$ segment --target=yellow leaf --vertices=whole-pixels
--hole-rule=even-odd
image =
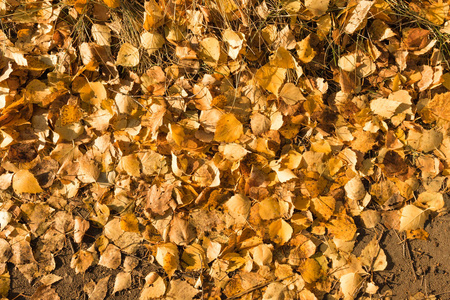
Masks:
[[[216,64],[218,61],[220,57],[221,47],[220,49],[220,44],[219,40],[213,37],[208,37],[203,39],[200,43],[201,48],[199,53],[201,58],[206,62],[213,63],[211,64]]]
[[[215,141],[229,143],[235,142],[237,140],[243,135],[243,125],[232,113],[222,115],[217,124],[215,133],[214,138]]]
[[[10,289],[10,275],[8,271],[4,271],[6,272],[0,275],[0,296],[5,297],[7,297],[8,294]]]
[[[280,206],[278,200],[275,199],[271,197],[264,200],[259,203],[259,214],[262,220],[269,220],[278,218],[281,216],[280,211]]]
[[[134,213],[128,213],[121,216],[120,222],[120,226],[123,231],[128,232],[134,232],[139,233],[139,223],[137,218]]]
[[[429,234],[423,229],[418,229],[414,230],[407,230],[406,233],[406,238],[411,240],[413,239],[428,240],[429,238]]]
[[[337,219],[331,220],[329,224],[327,224],[327,227],[330,233],[334,235],[334,237],[345,241],[352,241],[356,233],[357,228],[352,218],[345,214],[341,214]]]
[[[82,116],[82,112],[80,108],[76,105],[64,105],[61,110],[60,115],[61,122],[61,126],[66,126],[67,124],[71,124],[77,122],[79,122]]]
[[[276,52],[276,53],[271,56],[270,59],[270,65],[275,67],[288,69],[290,68],[294,68],[295,66],[295,61],[293,57],[289,51],[282,47],[279,47]]]
[[[303,279],[308,283],[313,283],[320,279],[323,275],[322,269],[321,266],[317,260],[313,258],[307,258],[302,264],[299,268],[299,270]]]
[[[269,235],[272,241],[278,244],[282,245],[289,241],[292,236],[293,230],[291,226],[285,221],[282,218],[271,223],[269,227]]]
[[[184,266],[187,272],[188,271],[198,271],[207,266],[206,254],[205,251],[201,245],[197,244],[193,244],[188,246],[187,246],[183,253],[181,258],[182,262],[182,266]]]
[[[286,83],[283,87],[280,92],[280,96],[283,101],[287,104],[290,105],[294,105],[299,102],[302,101],[306,100],[306,99],[301,92],[301,91],[295,84],[291,83]]]
[[[150,31],[159,27],[164,24],[164,12],[155,0],[150,0],[145,2],[144,7],[145,9],[144,22],[143,26],[145,30]]]
[[[14,174],[13,181],[12,185],[15,192],[20,194],[23,193],[33,193],[31,194],[39,193],[43,192],[43,191],[39,184],[37,180],[32,173],[27,170],[19,170]]]
[[[104,3],[110,8],[116,8],[120,7],[120,2],[122,1],[118,0],[103,0]]]
[[[278,96],[278,91],[285,79],[287,70],[284,68],[280,68],[269,65],[271,64],[266,64],[257,71],[255,75],[255,79],[258,84],[262,87],[269,91]]]
[[[322,196],[317,198],[313,198],[311,201],[311,210],[319,219],[327,221],[333,214],[335,209],[335,202],[336,202],[334,198],[330,196]]]
[[[116,64],[119,65],[126,67],[134,67],[138,65],[139,63],[139,50],[135,47],[129,43],[123,43],[118,53]]]
[[[158,263],[163,267],[165,271],[168,275],[170,277],[173,275],[179,264],[179,254],[177,246],[173,243],[164,243],[166,244],[161,244],[157,246],[157,252],[155,258]]]
[[[127,173],[130,176],[140,177],[140,163],[138,159],[135,154],[129,154],[131,155],[123,156],[121,159],[119,163],[119,168]]]
[[[311,62],[314,58],[316,54],[316,51],[311,47],[310,42],[310,36],[309,36],[297,43],[296,47],[297,51],[297,54],[299,58],[303,63],[307,63]]]
[[[147,49],[147,53],[150,55],[157,51],[159,49],[164,45],[165,41],[164,37],[160,34],[156,32],[153,33],[149,32],[143,32],[140,38],[143,49]]]

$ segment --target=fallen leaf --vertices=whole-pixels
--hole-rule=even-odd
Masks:
[[[31,172],[27,170],[20,170],[14,173],[12,186],[15,192],[19,194],[27,193],[31,193],[34,194],[43,192],[43,191],[39,184],[37,180]]]
[[[230,143],[234,142],[240,138],[243,134],[243,125],[233,114],[229,113],[230,114],[225,114],[221,116],[221,117],[217,123],[216,130],[214,136],[214,140],[221,142]]]
[[[278,244],[282,245],[288,242],[292,236],[293,232],[292,228],[287,222],[282,219],[278,219],[278,220],[272,222],[269,226],[269,235],[272,241]]]
[[[413,230],[421,228],[423,228],[425,222],[428,216],[427,211],[425,211],[421,209],[414,205],[407,205],[401,209],[401,215],[400,220],[399,231]]]
[[[138,49],[129,43],[125,43],[123,44],[122,44],[117,56],[117,59],[116,64],[119,65],[126,67],[134,67],[138,65],[140,60],[139,51]]]
[[[131,277],[131,273],[127,272],[121,272],[117,274],[115,279],[113,291],[112,293],[114,294],[117,292],[128,289],[131,285],[132,282]]]

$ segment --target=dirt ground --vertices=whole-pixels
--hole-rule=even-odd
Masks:
[[[385,251],[388,258],[388,268],[384,271],[379,273],[376,279],[383,290],[391,289],[393,293],[393,299],[407,299],[421,291],[425,295],[433,295],[440,299],[450,299],[450,215],[446,215],[433,220],[424,228],[429,234],[429,241],[418,240],[414,240],[402,242],[394,231],[390,231],[385,234],[381,241],[381,246]]]
[[[383,232],[380,242],[381,247],[385,251],[388,261],[388,266],[385,271],[373,273],[373,280],[380,288],[380,295],[392,295],[391,300],[406,300],[420,292],[424,295],[434,296],[438,299],[450,299],[450,213],[433,219],[426,224],[425,229],[429,234],[429,240],[405,240],[403,235],[391,230]],[[84,285],[92,280],[96,282],[103,277],[111,275],[108,284],[107,300],[125,300],[138,299],[143,285],[145,276],[150,272],[157,271],[157,267],[146,259],[146,251],[144,247],[137,252],[136,256],[140,261],[138,266],[132,273],[132,285],[130,289],[112,294],[115,276],[122,270],[111,270],[101,266],[90,268],[86,274],[75,274],[74,270],[70,268],[70,260],[73,253],[71,248],[66,246],[55,258],[57,265],[54,274],[61,276],[62,280],[52,285],[62,300],[73,300],[89,299],[83,291]],[[30,284],[17,269],[10,265],[11,285],[9,299],[20,300],[28,300],[42,283],[35,281]],[[381,234],[379,230],[358,229],[360,239],[355,248],[354,252],[357,256],[363,248],[374,236]],[[422,298],[414,298],[418,300]]]

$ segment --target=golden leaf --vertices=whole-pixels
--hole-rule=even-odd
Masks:
[[[116,8],[120,7],[121,1],[119,0],[103,0],[104,3],[110,8]]]
[[[345,214],[341,214],[337,219],[331,220],[329,224],[327,224],[327,227],[331,234],[333,234],[335,238],[337,238],[346,241],[351,241],[354,237],[356,233],[357,228],[352,218]]]
[[[243,135],[243,125],[232,113],[222,115],[217,124],[215,133],[214,138],[215,141],[229,143],[235,142],[237,140]]]
[[[297,53],[299,58],[303,63],[307,63],[311,62],[314,58],[316,54],[316,51],[311,47],[310,42],[310,36],[309,36],[297,43],[296,47],[297,49]]]
[[[140,60],[139,54],[139,50],[135,47],[129,43],[123,43],[118,53],[116,64],[119,65],[126,67],[134,67],[138,65]]]
[[[79,122],[82,116],[82,112],[80,108],[76,105],[64,105],[61,110],[60,113],[61,126],[66,126],[66,125],[74,123]]]
[[[282,245],[288,242],[292,236],[293,230],[291,226],[285,221],[282,218],[271,223],[269,227],[269,235],[272,241],[278,244]]]
[[[120,226],[123,231],[128,232],[134,232],[139,233],[139,223],[137,218],[134,213],[128,213],[123,215],[122,215],[120,219]]]
[[[284,68],[280,68],[269,65],[271,64],[266,64],[257,71],[255,75],[255,80],[260,86],[278,96],[278,90],[282,85],[285,79],[287,70]]]
[[[32,194],[44,192],[43,191],[39,184],[37,180],[31,172],[27,170],[19,170],[14,174],[12,186],[14,191],[19,194],[24,193],[34,193]]]

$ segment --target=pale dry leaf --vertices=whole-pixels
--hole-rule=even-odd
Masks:
[[[321,16],[326,13],[327,9],[328,11],[329,2],[331,1],[327,0],[305,0],[305,7],[316,17]]]
[[[168,299],[179,300],[190,300],[194,298],[200,291],[185,281],[178,279],[174,280],[172,280],[169,284],[169,288],[166,296]]]
[[[362,182],[359,176],[355,176],[346,183],[344,187],[346,194],[347,197],[353,200],[359,200],[363,199],[366,194],[366,191]]]
[[[381,216],[379,212],[375,210],[369,210],[365,209],[367,210],[362,211],[360,215],[361,218],[366,228],[374,228],[381,220]]]
[[[426,207],[432,211],[438,211],[442,210],[445,206],[445,203],[443,194],[439,192],[423,192],[418,196],[417,201],[417,203],[419,203],[426,206]]]
[[[94,261],[94,258],[92,253],[85,250],[80,250],[72,256],[70,267],[75,270],[76,273],[83,273],[91,266]]]
[[[126,67],[134,67],[138,65],[140,60],[139,51],[136,47],[129,43],[125,43],[123,44],[122,44],[117,56],[117,58],[116,65],[120,65]]]
[[[56,282],[57,282],[63,279],[63,277],[53,274],[48,274],[46,275],[45,275],[41,278],[38,280],[43,284],[49,286]]]
[[[421,132],[414,130],[410,130],[407,138],[407,142],[411,147],[417,151],[425,152],[430,152],[439,147],[443,139],[443,133],[438,130],[434,128],[428,130],[422,130]]]
[[[75,216],[74,221],[74,241],[77,243],[81,243],[84,236],[86,232],[89,228],[90,226],[88,221],[79,216]]]
[[[363,279],[362,278],[358,273],[349,273],[340,277],[340,288],[344,296],[344,300],[354,300],[358,292],[361,288],[362,287],[361,283]]]
[[[387,266],[387,259],[383,249],[382,250],[380,246],[376,237],[374,237],[361,252],[361,254],[359,258],[362,264],[370,270],[373,271],[384,271]]]
[[[140,297],[139,299],[142,300],[157,299],[161,297],[165,294],[166,290],[166,285],[163,278],[160,276],[155,272],[150,272],[145,278],[145,283],[144,287],[141,292]]]
[[[250,151],[247,150],[242,146],[238,144],[234,143],[229,143],[225,144],[221,144],[219,147],[219,151],[222,155],[225,158],[233,162],[238,161],[245,157]]]
[[[259,216],[260,214],[261,219],[265,220],[269,220],[274,219],[281,217],[280,207],[279,202],[278,200],[272,197],[269,197],[260,202],[258,206]]]
[[[228,29],[225,29],[222,34],[223,40],[227,43],[228,47],[228,56],[233,60],[237,58],[242,48],[244,43],[245,37],[242,33],[233,31]]]
[[[148,51],[146,52],[150,55],[154,54],[157,51],[165,44],[165,40],[163,36],[160,34],[156,32],[148,32],[146,31],[141,34],[140,39],[142,47]]]
[[[246,219],[250,211],[251,206],[251,202],[245,195],[239,194],[237,194],[233,196],[225,203],[225,207],[228,209],[228,213],[235,219],[239,219],[242,218]]]
[[[286,104],[290,105],[294,105],[301,101],[307,100],[306,99],[301,92],[299,88],[292,83],[286,83],[283,87],[280,92],[280,97]]]
[[[347,72],[352,72],[357,66],[357,56],[356,52],[352,52],[354,53],[347,54],[340,57],[338,63],[339,67],[343,70]]]
[[[421,228],[423,228],[424,224],[427,219],[428,215],[427,211],[423,210],[418,207],[414,205],[411,204],[406,206],[401,209],[401,214],[399,227],[399,231],[413,230]]]
[[[180,215],[175,215],[172,220],[170,224],[170,228],[169,235],[170,241],[171,241],[178,245],[186,245],[190,243],[196,236],[195,228],[190,224],[188,220],[179,216]]]
[[[127,272],[121,272],[117,274],[115,279],[113,291],[112,293],[115,294],[115,293],[129,288],[130,287],[132,282],[131,277],[131,273]]]
[[[356,6],[351,14],[350,18],[344,28],[344,32],[347,34],[352,34],[359,29],[360,26],[364,21],[370,9],[374,3],[373,1],[366,1],[365,0],[357,2]]]
[[[263,134],[269,130],[270,130],[270,120],[264,115],[259,113],[255,113],[251,116],[250,121],[251,129],[255,135],[259,135]]]
[[[54,289],[49,286],[45,285],[41,285],[41,286],[37,288],[35,292],[29,299],[32,300],[59,300],[61,299],[57,293],[55,289]]]
[[[103,252],[101,256],[98,264],[105,267],[112,269],[116,269],[120,266],[121,262],[121,254],[120,249],[116,246],[112,244],[109,244]]]
[[[272,263],[272,259],[273,255],[272,254],[272,250],[270,246],[266,244],[261,244],[251,249],[250,251],[253,257],[253,260],[256,264],[260,266],[269,265]]]
[[[282,300],[287,298],[289,296],[285,294],[285,293],[287,289],[286,285],[280,282],[273,282],[268,285],[264,294],[262,298],[264,300]]]
[[[110,275],[107,276],[99,280],[95,286],[92,292],[88,294],[89,298],[89,300],[103,300],[106,296],[108,289],[108,283],[110,276]]]
[[[200,41],[201,50],[200,51],[200,56],[206,63],[210,63],[215,64],[217,63],[220,57],[220,44],[219,40],[214,37],[207,37]]]
[[[123,156],[120,160],[118,168],[124,171],[130,176],[140,177],[140,162],[135,154],[129,154],[131,155]]]
[[[110,46],[111,40],[111,31],[109,27],[105,25],[95,24],[93,24],[91,30],[92,35],[97,44],[101,46]]]

